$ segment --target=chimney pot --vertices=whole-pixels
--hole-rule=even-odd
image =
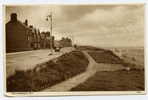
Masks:
[[[28,20],[26,18],[25,23],[25,25],[28,26]]]
[[[16,13],[12,13],[11,16],[11,21],[17,21],[17,14]]]

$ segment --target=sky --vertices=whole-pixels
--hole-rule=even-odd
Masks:
[[[53,34],[58,41],[60,38],[64,36],[72,38],[75,44],[84,45],[90,45],[100,47],[143,47],[144,45],[144,5],[142,4],[129,4],[131,5],[126,4],[106,5],[108,4],[105,5],[32,5],[10,6],[6,6],[6,21],[7,23],[10,19],[10,14],[13,13],[17,13],[18,19],[19,20],[23,22],[27,19],[28,19],[28,24],[33,26],[41,30],[42,31],[50,31],[50,21],[46,21],[46,18],[50,13],[52,10],[53,18]]]

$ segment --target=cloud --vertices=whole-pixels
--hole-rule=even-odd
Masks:
[[[63,36],[68,36],[73,35],[76,43],[81,44],[88,45],[86,44],[97,46],[136,46],[134,45],[143,46],[144,44],[144,6],[142,5],[82,5],[58,5],[52,6],[46,5],[42,5],[40,6],[34,6],[26,7],[22,6],[18,7],[8,7],[7,9],[6,18],[8,21],[8,15],[12,12],[17,12],[20,20],[23,21],[27,18],[28,19],[30,24],[32,24],[43,31],[51,30],[50,29],[50,23],[45,20],[46,16],[50,13],[51,8],[52,8],[53,14],[53,33],[58,39],[62,37]]]
[[[113,8],[109,10],[100,9],[96,9],[91,12],[87,13],[80,18],[78,19],[74,22],[73,23],[72,28],[69,24],[68,27],[69,31],[74,32],[74,34],[76,38],[76,42],[80,43],[81,44],[88,44],[92,45],[111,46],[135,46],[137,45],[140,46],[144,45],[144,7],[140,5],[141,6],[137,6],[137,5],[132,7],[130,6],[120,6]],[[65,29],[67,28],[62,28]]]
[[[116,7],[117,6],[109,5],[107,6],[103,5],[105,6],[101,5],[67,5],[65,6],[61,6],[61,10],[63,14],[64,15],[66,15],[64,16],[68,19],[66,20],[74,21],[79,19],[87,14],[92,12],[97,9],[107,10],[105,9],[109,10]]]

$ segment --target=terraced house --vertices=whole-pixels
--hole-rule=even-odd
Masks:
[[[6,52],[13,52],[20,51],[29,50],[33,49],[29,46],[29,43],[27,39],[28,31],[29,33],[29,28],[27,26],[17,19],[17,15],[16,13],[12,13],[11,15],[11,19],[6,25],[6,49],[7,47]]]
[[[7,23],[6,24],[6,50],[7,54],[9,52],[14,52],[30,50],[38,49],[43,48],[50,48],[50,43],[49,43],[50,41],[48,37],[50,37],[50,32],[46,32],[46,34],[43,33],[45,32],[40,32],[38,28],[37,30],[33,25],[28,25],[28,20],[24,20],[26,21],[23,23],[17,19],[17,15],[16,13],[12,13],[10,17],[11,17],[9,22]]]

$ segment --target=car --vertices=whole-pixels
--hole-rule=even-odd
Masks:
[[[55,49],[55,52],[60,52],[60,48],[59,47],[55,47],[54,51]]]

